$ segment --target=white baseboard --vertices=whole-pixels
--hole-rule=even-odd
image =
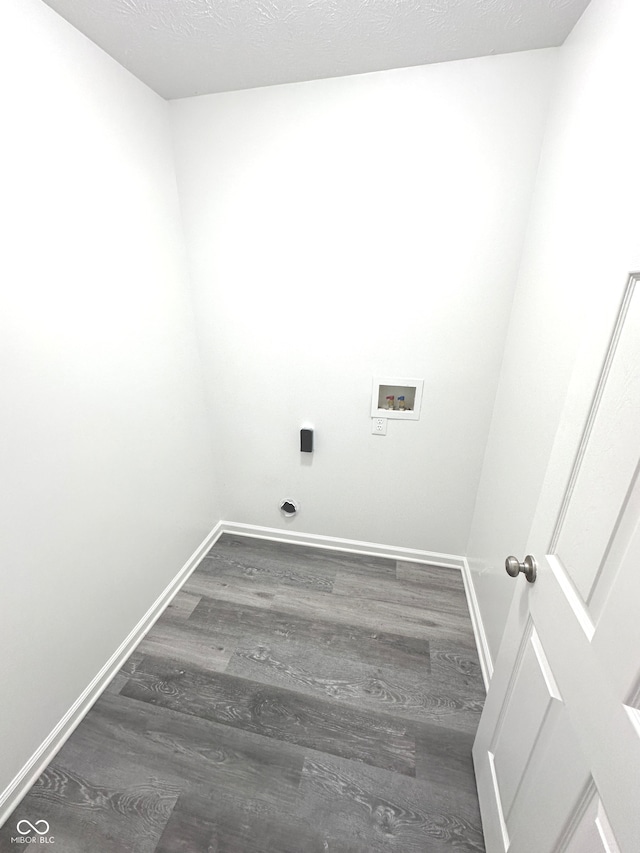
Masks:
[[[493,664],[488,642],[470,569],[466,558],[463,558],[462,574],[476,645],[479,657],[482,674],[486,690],[488,690],[493,673]]]
[[[462,570],[465,560],[462,556],[381,544],[321,535],[226,521],[220,521],[221,532],[288,543],[295,543],[308,546],[360,554],[421,563]]]
[[[219,522],[198,547],[133,629],[56,726],[10,783],[0,796],[0,828],[16,808],[38,777],[59,751],[145,635],[170,603],[181,587],[222,533],[221,525]]]

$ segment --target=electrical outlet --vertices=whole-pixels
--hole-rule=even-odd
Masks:
[[[372,434],[377,435],[387,435],[387,419],[380,417],[372,417]]]

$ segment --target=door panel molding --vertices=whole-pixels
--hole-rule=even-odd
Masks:
[[[588,610],[595,595],[601,599],[604,594],[598,588],[607,574],[603,571],[633,489],[640,457],[640,446],[634,439],[640,407],[640,357],[635,342],[640,336],[640,291],[636,287],[639,275],[633,273],[628,280],[589,408],[551,538],[549,553],[559,558]]]
[[[640,276],[640,272],[634,272],[629,275],[603,364],[592,399],[587,418],[578,447],[564,495],[560,507],[547,551],[550,555],[556,552],[560,535],[573,495],[579,474],[597,416],[601,400],[604,393],[611,368],[624,327],[627,316]]]
[[[549,554],[547,558],[548,563],[577,621],[583,630],[590,643],[595,633],[595,625],[586,604],[575,585],[564,565],[557,555]]]
[[[581,825],[584,821],[588,811],[597,795],[597,791],[592,777],[590,777],[588,782],[581,794],[568,821],[557,846],[557,853],[570,853],[570,846],[573,840],[575,839]]]
[[[595,784],[591,779],[573,814],[561,841],[558,846],[558,853],[608,853],[621,853]]]
[[[597,575],[589,602],[589,610],[593,617],[597,621],[606,600],[608,591],[615,579],[615,575],[635,535],[640,515],[640,460],[639,460],[619,516]]]
[[[562,704],[562,698],[535,626],[530,620],[524,633],[513,671],[511,681],[488,750],[488,758],[505,849],[509,847],[512,823],[518,821],[518,812],[527,805],[521,802],[521,790],[527,779],[532,759],[541,740],[546,738],[547,730],[551,728]]]

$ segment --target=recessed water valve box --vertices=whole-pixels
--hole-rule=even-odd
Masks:
[[[418,420],[420,416],[424,380],[392,377],[374,377],[372,391],[371,418],[383,418],[406,420]]]

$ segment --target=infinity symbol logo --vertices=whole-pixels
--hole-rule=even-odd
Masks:
[[[49,832],[50,826],[46,820],[42,820],[36,821],[35,825],[29,821],[24,819],[19,821],[16,828],[18,833],[23,834],[27,834],[31,831],[36,833],[39,835],[44,835]],[[45,828],[38,828],[43,827]]]

